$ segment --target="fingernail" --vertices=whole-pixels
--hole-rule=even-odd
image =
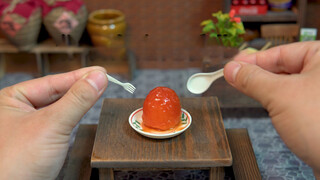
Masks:
[[[229,63],[228,62],[227,71],[230,72],[228,76],[231,76],[231,82],[235,82],[237,74],[238,74],[240,67],[241,69],[241,64],[235,61],[233,61]]]
[[[99,92],[106,86],[107,78],[104,72],[97,70],[90,72],[85,78],[89,84],[93,87]]]

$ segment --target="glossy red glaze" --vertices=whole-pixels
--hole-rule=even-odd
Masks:
[[[175,127],[180,124],[181,118],[181,106],[179,98],[175,92],[171,89],[166,87],[157,87],[149,92],[144,102],[142,120],[143,118],[143,124],[148,127],[161,130],[167,130]]]

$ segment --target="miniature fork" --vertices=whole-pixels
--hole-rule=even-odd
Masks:
[[[127,91],[133,94],[133,92],[134,92],[136,88],[130,83],[123,83],[119,81],[111,76],[107,74],[106,74],[108,78],[108,80],[121,86]]]

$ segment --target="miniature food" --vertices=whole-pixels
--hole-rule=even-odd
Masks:
[[[171,129],[175,127],[180,124],[181,118],[181,106],[179,98],[175,92],[175,91],[169,88],[165,87],[157,87],[151,90],[144,101],[142,118],[143,122],[143,126],[144,125],[148,127],[160,130],[167,130]]]

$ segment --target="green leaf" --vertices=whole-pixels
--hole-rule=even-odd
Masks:
[[[222,14],[221,16],[222,20],[227,21],[229,21],[230,17],[229,19],[229,14]]]
[[[225,13],[224,14],[220,11],[217,13],[212,14],[213,16],[217,18],[218,22],[224,22],[229,21],[230,17],[229,19],[229,14]]]
[[[213,29],[209,26],[205,26],[202,30],[203,33],[207,33],[211,31]]]
[[[217,18],[218,17],[222,15],[222,11],[218,11],[218,12],[212,14],[212,16]]]
[[[209,23],[203,27],[202,31],[203,33],[207,33],[211,31],[215,31],[216,29],[216,28],[213,22],[211,22]]]
[[[218,38],[217,33],[210,33],[209,37],[212,38],[217,38],[217,36]]]
[[[208,33],[210,38],[216,38],[217,42],[221,44],[221,43],[225,46],[232,46],[234,47],[239,46],[242,41],[244,41],[238,36],[245,33],[245,31],[244,27],[242,23],[237,23],[233,21],[231,21],[231,19],[228,13],[223,13],[220,11],[217,12],[212,14],[212,16],[218,21],[212,20],[214,21],[206,20],[201,23],[201,25],[205,27],[202,29],[204,33]],[[220,33],[222,36],[218,36]]]
[[[212,27],[213,30],[216,30],[216,28],[215,24],[212,22],[208,24],[211,28]]]
[[[227,29],[227,31],[232,37],[236,36],[237,32],[238,31],[234,28],[230,28],[232,29]]]
[[[245,31],[240,29],[237,29],[237,34],[241,35],[239,34],[245,34]]]
[[[244,27],[242,23],[234,23],[234,27],[236,28],[238,33],[240,34],[244,34],[245,32],[245,31]]]
[[[201,22],[201,26],[204,26],[210,23],[214,23],[213,22],[210,18],[209,20],[205,20]]]

